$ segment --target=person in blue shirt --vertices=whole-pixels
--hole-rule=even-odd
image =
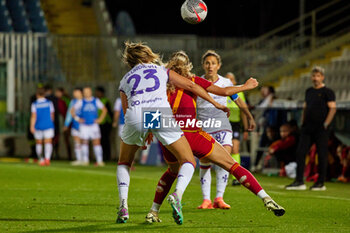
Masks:
[[[81,143],[79,129],[79,122],[74,119],[71,114],[71,110],[76,103],[83,98],[82,89],[83,88],[75,88],[73,91],[73,98],[74,98],[69,104],[64,124],[64,131],[67,131],[71,126],[71,135],[73,138],[74,144],[74,148],[76,159],[76,160],[70,163],[74,166],[84,165],[86,165],[89,163],[84,162],[81,151]],[[76,115],[80,116],[80,114],[77,110]]]
[[[38,157],[40,166],[49,166],[53,148],[52,144],[52,140],[54,136],[54,107],[52,102],[44,97],[45,95],[45,90],[42,88],[38,88],[36,92],[36,101],[32,103],[31,108],[30,130],[34,137],[36,141],[36,153]],[[43,142],[45,144],[44,159],[42,156],[43,146]]]
[[[87,164],[89,163],[89,140],[92,140],[94,153],[96,160],[95,166],[104,166],[103,159],[103,152],[101,144],[101,136],[100,129],[98,124],[102,122],[105,117],[107,113],[107,109],[104,105],[99,99],[92,96],[92,89],[89,87],[85,87],[83,90],[83,99],[76,102],[71,110],[71,114],[76,121],[80,123],[79,128],[79,132],[82,145],[81,144],[81,149],[83,157],[83,161]],[[98,116],[98,109],[102,110],[100,116]]]

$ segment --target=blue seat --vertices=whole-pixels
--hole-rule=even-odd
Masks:
[[[35,32],[48,32],[48,30],[45,21],[45,17],[40,5],[40,1],[38,0],[24,0],[25,7],[27,14],[27,16],[30,22],[30,26],[32,31]]]
[[[3,32],[11,32],[13,30],[12,26],[12,22],[5,4],[4,5],[5,1],[0,1],[0,31]]]
[[[6,5],[9,11],[12,21],[12,25],[15,31],[18,32],[28,32],[30,31],[30,27],[26,14],[23,3],[21,0],[7,0],[6,3]]]

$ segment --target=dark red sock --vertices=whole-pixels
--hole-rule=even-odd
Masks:
[[[343,166],[342,171],[342,176],[344,176],[344,178],[348,167],[347,166]]]
[[[173,183],[177,177],[177,173],[174,173],[172,172],[168,169],[162,176],[159,181],[157,185],[155,196],[154,198],[154,202],[158,204],[162,204],[163,201],[169,192],[170,189]]]
[[[237,163],[236,163],[231,167],[230,171],[230,175],[231,174],[236,177],[236,178],[241,184],[252,192],[253,192],[256,196],[258,192],[262,190],[262,188],[258,182],[252,174],[247,170],[241,166]]]

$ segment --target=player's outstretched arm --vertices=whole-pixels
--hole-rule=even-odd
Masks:
[[[206,90],[211,93],[221,96],[230,96],[240,92],[247,91],[256,88],[258,85],[259,84],[257,80],[253,78],[249,78],[243,85],[239,85],[235,86],[222,88],[218,86],[214,85],[209,86]]]
[[[200,97],[206,100],[212,104],[217,108],[222,110],[229,113],[229,109],[225,106],[218,103],[209,95],[207,91],[200,86],[196,84],[190,80],[182,76],[171,70],[169,72],[169,81],[177,87],[180,88],[190,91]]]
[[[235,100],[235,102],[240,109],[245,115],[247,118],[248,122],[248,126],[247,130],[250,131],[254,130],[256,126],[255,120],[254,119],[248,108],[247,104],[239,97]]]

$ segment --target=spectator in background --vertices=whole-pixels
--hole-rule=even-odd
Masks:
[[[36,141],[36,153],[38,157],[40,166],[49,166],[52,153],[52,139],[54,136],[54,107],[52,102],[44,97],[45,96],[45,92],[43,88],[38,88],[36,94],[36,101],[32,103],[31,108],[30,130],[34,137]],[[45,144],[44,151],[44,158],[42,157],[43,143]]]
[[[99,86],[97,88],[96,86],[95,94],[98,99],[103,103],[107,110],[107,114],[99,125],[101,133],[101,143],[103,151],[103,155],[104,161],[109,161],[111,157],[111,152],[110,137],[112,122],[113,114],[110,101],[105,97],[105,90],[103,87]],[[100,108],[98,112],[100,116],[102,112]]]
[[[337,148],[337,156],[339,157],[342,168],[341,174],[337,179],[338,181],[343,182],[345,183],[350,181],[350,147],[343,145],[342,145]]]
[[[273,87],[271,86],[263,86],[261,89],[261,94],[262,98],[259,102],[255,107],[256,110],[255,113],[258,124],[258,130],[261,134],[260,140],[259,143],[259,148],[263,148],[269,146],[273,141],[271,143],[271,139],[275,138],[275,133],[273,133],[273,137],[269,139],[267,135],[267,127],[270,127],[270,132],[275,131],[274,126],[275,122],[271,119],[271,114],[269,114],[269,108],[271,108],[274,100],[275,98],[275,91]],[[254,164],[252,168],[252,172],[255,172],[261,170],[260,161],[264,152],[264,150],[258,150]]]
[[[53,90],[51,85],[50,84],[46,84],[44,87],[45,93],[45,98],[49,100],[53,103],[54,109],[54,136],[52,144],[53,144],[54,157],[57,159],[59,159],[59,139],[60,133],[59,120],[59,116],[58,101],[57,97],[53,95]]]
[[[114,110],[113,123],[113,127],[116,128],[116,126],[118,131],[117,140],[117,154],[119,151],[120,143],[122,132],[124,125],[125,121],[124,120],[124,116],[121,99],[119,98],[117,98],[114,105]],[[118,156],[119,158],[119,155]]]
[[[71,100],[69,95],[66,90],[62,87],[60,87],[56,89],[56,93],[59,92],[61,93],[59,94],[61,99],[65,102],[66,106],[69,106]]]
[[[319,175],[317,180],[310,189],[315,191],[322,190],[326,190],[324,183],[326,175],[327,167],[328,137],[328,128],[333,119],[336,112],[336,105],[334,92],[325,86],[324,81],[324,68],[317,66],[311,70],[311,78],[313,85],[313,87],[307,89],[305,95],[304,110],[302,120],[302,128],[298,148],[296,153],[297,163],[297,176],[294,182],[286,187],[287,190],[305,190],[306,186],[304,183],[303,177],[305,165],[305,157],[313,141],[316,145],[318,157],[318,171]]]
[[[71,136],[73,137],[74,145],[74,149],[76,160],[71,163],[74,166],[84,165],[84,166],[89,164],[87,162],[83,160],[83,157],[81,151],[81,143],[79,131],[79,122],[78,122],[72,117],[71,112],[72,107],[76,104],[76,102],[82,99],[83,98],[82,93],[82,89],[80,88],[75,88],[73,91],[73,98],[69,105],[69,107],[66,116],[64,126],[64,132],[68,132],[69,127],[71,127]],[[80,112],[77,111],[76,114],[79,118]]]
[[[241,131],[241,122],[243,125],[244,129],[243,136],[243,140],[247,140],[249,135],[248,134],[248,121],[247,116],[243,113],[235,102],[234,100],[233,102],[229,96],[227,99],[227,106],[230,110],[230,114],[229,119],[232,129],[232,151],[231,156],[240,164],[241,160],[239,150],[240,152],[240,143],[241,137],[240,139]],[[226,78],[229,78],[233,85],[237,85],[237,82],[233,73],[230,72],[225,75]],[[232,175],[231,175],[233,179],[232,183],[233,187],[235,185],[240,185],[240,182]],[[245,102],[245,97],[243,92],[236,93],[240,99]]]
[[[57,99],[57,104],[59,115],[60,115],[64,118],[62,119],[65,120],[69,103],[69,99],[67,94],[64,88],[60,87],[55,90],[55,96]],[[67,153],[69,161],[70,160],[72,160],[72,154],[70,146],[69,137],[69,133],[66,129],[63,133],[64,137],[63,137]]]
[[[286,176],[286,171],[285,166],[289,164],[290,163],[297,161],[296,160],[295,154],[297,145],[297,137],[293,134],[293,130],[292,126],[288,123],[284,124],[280,127],[280,136],[282,138],[278,140],[273,142],[269,147],[268,151],[269,155],[267,156],[274,156],[277,160],[279,163],[280,167],[280,171],[279,175],[282,176]],[[291,178],[295,178],[295,176],[294,177]],[[295,175],[295,171],[294,174]]]

